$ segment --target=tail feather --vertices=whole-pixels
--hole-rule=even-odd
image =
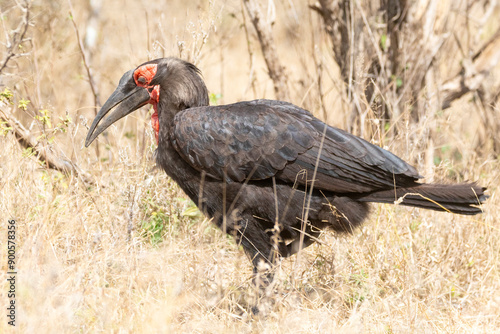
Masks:
[[[479,186],[475,183],[465,183],[452,185],[442,184],[417,184],[411,187],[399,188],[374,192],[360,196],[357,200],[363,202],[368,202],[391,203],[440,211],[446,211],[459,214],[468,215],[474,215],[482,212],[482,208],[477,207],[487,199],[487,195],[484,194],[485,188]]]

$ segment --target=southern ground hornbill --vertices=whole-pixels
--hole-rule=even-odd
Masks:
[[[345,131],[326,125],[307,111],[287,102],[268,100],[257,100],[219,106],[210,106],[206,87],[197,68],[192,64],[176,58],[164,58],[147,62],[123,75],[117,88],[106,102],[92,123],[84,145],[89,146],[95,138],[114,122],[147,104],[153,104],[152,124],[158,145],[156,161],[198,206],[200,210],[213,219],[218,226],[235,237],[252,260],[255,266],[262,260],[271,264],[280,256],[289,256],[314,242],[322,229],[328,227],[341,232],[350,231],[361,223],[369,211],[368,202],[393,203],[397,200],[403,205],[470,215],[482,212],[478,206],[486,199],[483,188],[473,183],[451,185],[417,183],[420,176],[415,168],[393,154]]]

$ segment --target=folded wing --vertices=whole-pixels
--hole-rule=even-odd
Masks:
[[[328,126],[303,109],[286,102],[263,100],[256,100],[222,106],[200,107],[187,109],[177,114],[173,126],[170,130],[170,137],[174,146],[181,156],[195,168],[214,178],[231,182],[243,182],[247,180],[263,180],[275,176],[278,181],[304,185],[311,180],[320,154],[316,175],[315,188],[340,193],[361,193],[393,188],[395,186],[412,186],[420,176],[414,168],[393,154],[360,138],[339,129]]]

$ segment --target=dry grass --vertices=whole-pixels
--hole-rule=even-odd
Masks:
[[[29,333],[98,332],[135,333],[162,333],[185,332],[208,333],[352,333],[459,333],[493,333],[500,329],[500,238],[498,185],[500,178],[500,163],[489,152],[478,152],[476,145],[480,130],[476,106],[467,95],[448,110],[428,118],[385,144],[404,158],[412,157],[421,171],[449,181],[476,180],[488,187],[490,197],[481,216],[468,217],[386,205],[374,205],[368,221],[350,237],[326,232],[320,237],[323,245],[315,244],[304,251],[299,264],[295,256],[281,262],[275,304],[267,317],[253,317],[247,313],[254,300],[250,263],[236,244],[200,216],[180,190],[162,171],[153,168],[153,140],[146,109],[115,125],[101,140],[99,158],[94,148],[82,149],[87,127],[93,116],[93,101],[68,13],[68,1],[33,4],[32,50],[29,56],[16,60],[10,76],[4,76],[1,81],[15,92],[16,105],[21,98],[30,100],[27,111],[18,110],[17,116],[37,135],[50,132],[32,117],[41,109],[49,110],[54,123],[67,112],[73,119],[66,132],[56,134],[52,144],[95,177],[96,185],[90,186],[80,180],[40,166],[35,158],[22,150],[11,133],[0,137],[0,255],[0,300],[7,301],[5,241],[7,218],[17,219],[17,331]],[[107,1],[100,10],[98,42],[89,59],[103,103],[123,72],[148,59],[164,55],[179,56],[179,41],[184,41],[183,56],[197,62],[212,93],[222,93],[219,104],[273,95],[256,40],[251,38],[252,63],[248,54],[239,1],[198,5],[193,1]],[[277,3],[279,14],[275,29],[278,49],[289,69],[293,102],[321,115],[314,84],[315,71],[310,61],[311,41],[296,32],[303,28],[308,34],[318,27],[307,19],[307,7],[285,1]],[[337,83],[333,78],[327,87],[328,121],[343,128],[349,116],[342,105]],[[427,164],[424,158],[427,148],[416,143],[430,125],[439,128],[433,139],[437,164]],[[336,75],[326,36],[319,34],[317,51],[331,77]],[[88,16],[85,4],[74,2],[75,20],[83,36]],[[0,321],[0,332],[13,331],[3,315]],[[13,5],[7,2],[0,5],[2,12]],[[296,24],[295,17],[309,24]]]

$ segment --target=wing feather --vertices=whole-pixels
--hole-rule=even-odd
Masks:
[[[305,110],[286,102],[267,100],[257,100],[220,106],[190,108],[178,113],[170,130],[170,138],[176,149],[185,160],[198,170],[206,172],[209,176],[229,182],[242,182],[247,179],[254,180],[262,180],[275,176],[283,182],[297,182],[304,185],[311,180],[315,167],[322,139],[322,133],[326,133],[323,143],[315,184],[316,188],[336,192],[367,192],[383,189],[388,189],[396,185],[412,184],[420,177],[416,169],[393,154],[358,137],[336,128],[327,126]]]

